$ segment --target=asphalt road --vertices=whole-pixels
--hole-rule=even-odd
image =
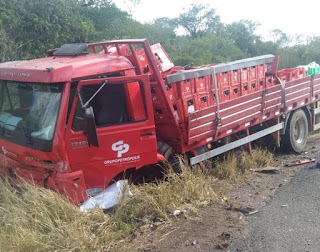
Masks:
[[[231,247],[229,248],[231,252],[236,251],[271,252],[320,252],[320,169],[311,169],[307,168],[299,174],[287,185],[282,187],[276,195],[256,214],[249,217],[249,232],[244,239],[234,241]]]

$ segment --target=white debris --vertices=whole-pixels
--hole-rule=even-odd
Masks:
[[[174,210],[172,213],[172,215],[176,216],[181,214],[181,210]]]
[[[129,197],[133,195],[131,191],[129,189],[127,180],[120,180],[110,186],[106,189],[94,196],[85,201],[80,207],[81,212],[82,211],[87,211],[95,208],[108,209],[118,204],[122,199],[125,200]]]
[[[169,214],[174,216],[178,216],[178,215],[186,213],[186,210],[174,210],[169,213]]]

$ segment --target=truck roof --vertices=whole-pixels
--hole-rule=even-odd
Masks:
[[[106,54],[93,53],[89,54],[76,56],[54,56],[38,59],[0,63],[0,79],[9,80],[28,82],[42,82],[47,83],[64,82],[85,77],[96,76],[102,75],[106,73],[110,73],[133,69],[133,66],[129,60],[125,57],[112,54]]]

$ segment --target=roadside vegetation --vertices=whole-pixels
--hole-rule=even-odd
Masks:
[[[314,37],[299,41],[299,36],[292,38],[279,30],[272,31],[267,42],[255,33],[258,24],[250,20],[244,20],[229,24],[223,24],[215,10],[199,5],[195,5],[175,19],[160,18],[151,23],[142,24],[132,19],[129,14],[118,9],[112,0],[53,0],[49,1],[37,0],[0,0],[0,62],[41,57],[45,56],[46,50],[58,47],[65,43],[87,43],[113,39],[148,38],[151,44],[161,43],[176,65],[199,65],[223,62],[265,54],[280,54],[280,68],[297,66],[315,61],[320,62],[320,37]],[[242,178],[250,169],[267,166],[272,162],[272,154],[266,150],[256,149],[251,156],[244,152],[230,152],[218,161],[211,161],[214,168],[203,171],[198,167],[184,167],[180,175],[169,170],[163,179],[152,183],[130,186],[133,196],[127,201],[123,201],[111,211],[106,213],[98,209],[88,212],[80,212],[78,208],[72,205],[63,197],[51,191],[28,184],[10,184],[4,177],[0,176],[0,251],[16,252],[51,251],[105,251],[127,241],[143,228],[169,222],[175,210],[193,212],[198,208],[218,201],[222,191],[229,182]],[[179,27],[185,29],[185,35],[178,35],[174,32]],[[136,3],[140,1],[125,0]]]
[[[300,34],[291,37],[278,29],[273,30],[263,38],[256,32],[260,25],[256,21],[248,19],[226,24],[221,21],[219,14],[216,10],[204,5],[196,4],[187,9],[176,18],[171,19],[165,17],[156,19],[152,22],[143,24],[131,18],[131,14],[117,8],[116,4],[119,0],[52,0],[48,1],[40,0],[0,0],[0,62],[6,61],[44,57],[48,49],[56,48],[66,43],[86,43],[117,39],[127,39],[148,38],[151,44],[161,43],[176,65],[200,65],[224,62],[266,54],[280,55],[279,68],[287,68],[307,64],[314,61],[320,62],[320,36],[306,37]],[[139,4],[139,0],[121,0],[129,5]],[[177,28],[184,31],[183,35],[176,34]]]
[[[164,178],[152,183],[136,185],[129,185],[133,195],[128,201],[121,201],[119,205],[112,210],[105,213],[99,209],[88,212],[81,212],[77,207],[72,205],[62,196],[51,191],[28,184],[22,183],[10,184],[4,177],[0,176],[0,251],[31,251],[107,251],[112,248],[111,252],[116,251],[116,247],[129,246],[128,241],[140,230],[170,222],[174,211],[186,212],[185,217],[190,213],[195,214],[199,208],[218,201],[221,193],[229,182],[243,177],[250,169],[269,165],[272,161],[272,154],[268,151],[256,149],[251,156],[245,152],[240,152],[228,154],[219,162],[214,163],[215,168],[204,171],[196,166],[191,168],[185,165],[182,170],[181,174],[176,174],[169,168]]]

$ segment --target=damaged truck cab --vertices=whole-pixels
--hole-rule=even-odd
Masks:
[[[66,45],[49,52],[50,56],[46,58],[33,60],[2,63],[0,69],[0,164],[8,177],[20,177],[42,186],[66,193],[77,204],[85,200],[89,195],[106,188],[115,176],[130,168],[139,168],[146,165],[157,163],[163,156],[157,153],[157,145],[150,87],[148,75],[143,75],[136,76],[136,69],[127,57],[121,56],[118,52],[130,54],[127,48],[105,46],[100,53],[87,53],[92,49],[83,44]]]

